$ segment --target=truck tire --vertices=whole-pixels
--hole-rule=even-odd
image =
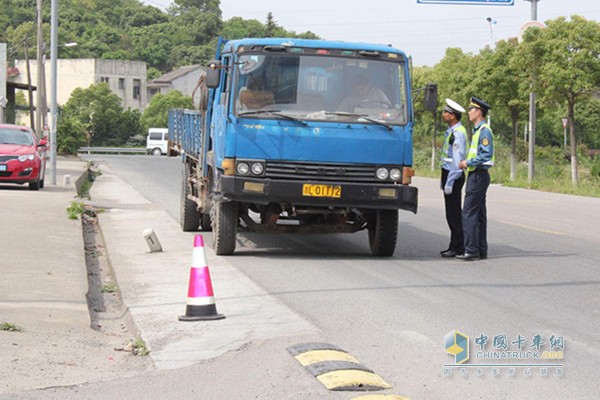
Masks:
[[[212,210],[213,216],[212,220],[213,236],[213,249],[217,255],[230,255],[234,253],[236,245],[236,240],[238,220],[238,205],[234,202],[217,202],[213,204]]]
[[[378,210],[369,223],[368,232],[370,248],[373,255],[381,257],[389,257],[393,255],[395,250],[398,232],[398,210]]]
[[[180,224],[184,232],[192,232],[197,231],[200,224],[201,215],[197,208],[197,204],[188,198],[188,196],[191,192],[189,181],[190,173],[188,164],[184,163],[183,166],[182,183],[182,187],[180,203]]]
[[[212,227],[211,223],[210,214],[206,213],[201,213],[200,216],[200,229],[205,232],[209,232],[212,231]]]

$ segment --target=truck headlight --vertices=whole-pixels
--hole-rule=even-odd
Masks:
[[[381,167],[376,170],[376,176],[379,180],[383,180],[382,181],[387,179],[389,175],[388,170],[385,168]]]
[[[249,165],[245,162],[239,162],[236,167],[236,170],[239,175],[246,175],[249,173],[250,169]]]
[[[264,171],[264,166],[262,163],[258,162],[254,162],[251,166],[251,170],[254,175],[262,175]]]
[[[389,175],[390,179],[394,181],[398,181],[402,178],[402,174],[400,169],[396,168],[392,168]]]

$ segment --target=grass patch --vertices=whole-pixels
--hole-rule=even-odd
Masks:
[[[84,203],[75,201],[72,201],[70,205],[66,210],[67,210],[68,218],[74,220],[78,219],[85,209],[85,207]]]
[[[141,337],[136,337],[133,342],[133,353],[135,356],[144,357],[149,355],[150,353],[149,349],[147,348],[146,344]]]
[[[14,324],[6,322],[2,322],[1,324],[0,322],[0,331],[16,332],[20,332],[24,329]]]
[[[115,283],[111,282],[104,284],[100,291],[103,293],[113,293],[117,291],[117,286]]]
[[[510,181],[510,145],[500,140],[495,140],[495,146],[496,156],[495,165],[490,171],[492,183],[499,184],[510,187],[531,189],[549,192],[591,197],[600,197],[600,158],[592,158],[585,155],[583,151],[578,154],[578,169],[579,185],[573,185],[571,178],[571,168],[570,161],[559,148],[545,147],[537,147],[535,156],[534,177],[532,182],[528,182],[528,174],[527,153],[525,148],[518,148],[515,176],[514,180]],[[436,178],[440,177],[438,164],[431,172],[431,142],[420,138],[415,143],[413,159],[416,176]],[[519,146],[524,147],[523,142],[519,142]]]

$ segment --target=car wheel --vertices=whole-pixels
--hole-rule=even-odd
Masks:
[[[45,178],[42,178],[39,182],[39,187],[40,189],[44,188],[45,180]]]
[[[161,156],[162,154],[161,150],[159,148],[155,148],[154,150],[153,148],[152,155],[155,156]]]
[[[41,186],[40,185],[40,180],[36,180],[36,181],[29,182],[28,186],[29,188],[29,190],[33,190],[35,191],[39,190]]]
[[[398,210],[377,210],[376,213],[369,222],[368,232],[370,248],[373,255],[383,257],[388,257],[392,256],[395,250],[397,240],[398,228]]]

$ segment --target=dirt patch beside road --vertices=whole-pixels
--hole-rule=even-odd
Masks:
[[[35,193],[24,190],[2,190],[3,209],[12,211],[0,214],[0,224],[7,233],[0,245],[0,295],[0,323],[5,322],[18,326],[21,331],[0,331],[0,398],[11,398],[10,394],[51,387],[68,386],[138,374],[153,368],[150,357],[135,357],[127,346],[136,336],[136,331],[120,298],[117,286],[112,277],[108,258],[93,216],[90,221],[69,220],[65,211],[73,199],[74,189],[64,187],[49,187]],[[91,279],[99,290],[90,302],[94,310],[89,311],[86,296],[88,285],[85,253],[96,255],[97,265],[91,267]]]

